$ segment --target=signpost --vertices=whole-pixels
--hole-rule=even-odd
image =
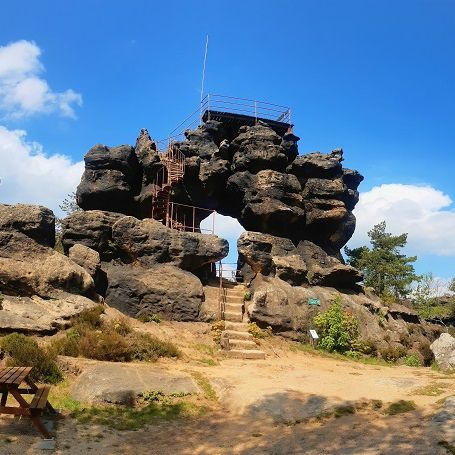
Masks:
[[[311,305],[315,305],[320,306],[320,299],[315,297],[313,297],[308,299],[308,304]]]
[[[311,329],[309,330],[310,338],[310,344],[314,347],[317,343],[317,339],[318,341],[319,337],[316,331],[317,330]]]

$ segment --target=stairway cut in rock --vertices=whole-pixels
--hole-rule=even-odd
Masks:
[[[221,335],[221,345],[228,358],[251,359],[265,359],[265,353],[259,349],[253,337],[248,331],[247,317],[245,313],[244,302],[243,298],[245,290],[243,285],[231,283],[223,287],[224,291],[224,297],[222,313],[225,321],[225,328]]]

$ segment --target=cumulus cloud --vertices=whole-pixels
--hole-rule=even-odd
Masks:
[[[43,205],[52,209],[58,215],[62,214],[58,206],[68,194],[75,190],[80,180],[85,165],[82,161],[74,163],[66,156],[58,154],[50,155],[45,154],[41,145],[37,143],[27,141],[25,131],[19,130],[10,130],[0,125],[0,203],[26,203]]]
[[[387,222],[387,230],[395,234],[408,233],[408,251],[412,254],[429,254],[447,256],[455,255],[455,238],[453,231],[455,224],[455,211],[452,207],[452,199],[441,191],[430,186],[422,186],[399,184],[385,184],[371,188],[371,190],[360,194],[360,199],[354,211],[357,221],[356,231],[349,243],[350,247],[368,244],[367,232],[376,224],[383,220]]]
[[[80,106],[82,102],[82,96],[71,89],[61,92],[54,92],[40,75],[44,71],[44,67],[40,61],[41,49],[33,42],[22,40],[0,47],[0,110],[6,117],[18,118],[40,113],[58,113],[66,117],[75,118],[74,106]]]

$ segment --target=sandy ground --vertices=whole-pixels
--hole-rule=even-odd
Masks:
[[[161,367],[170,371],[196,371],[202,373],[210,382],[217,393],[218,400],[203,417],[183,419],[151,425],[137,431],[115,431],[103,426],[78,424],[68,415],[58,422],[56,437],[58,454],[98,453],[103,454],[189,454],[278,454],[335,455],[406,454],[437,455],[450,453],[438,443],[447,437],[433,422],[432,418],[441,406],[441,399],[455,394],[455,376],[440,374],[428,368],[393,367],[370,365],[323,357],[290,349],[290,344],[275,338],[262,341],[262,347],[269,354],[265,361],[220,360],[215,366],[206,366],[207,358],[215,359],[209,326],[205,324],[162,324],[146,327],[165,338],[177,338],[187,357],[178,361],[165,360],[158,363]],[[29,421],[0,416],[0,454],[9,455],[44,453],[35,449],[34,445],[39,438]],[[380,410],[371,409],[372,400],[381,400],[384,404],[401,400],[413,400],[417,406],[415,411],[388,417]],[[359,410],[354,414],[316,419],[326,410],[353,404]],[[443,392],[435,396],[421,395],[421,388],[440,385]]]

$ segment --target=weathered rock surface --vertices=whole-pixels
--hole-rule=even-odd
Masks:
[[[4,295],[1,303],[0,301],[0,333],[20,332],[32,334],[51,334],[70,325],[70,318],[82,311],[94,307],[97,303],[87,298],[79,295],[65,293],[60,293],[60,298],[44,299],[38,296],[22,297]]]
[[[216,210],[221,214],[236,217],[246,229],[288,238],[297,243],[301,240],[308,240],[323,248],[330,256],[337,256],[342,247],[352,235],[355,227],[355,218],[352,211],[358,199],[357,188],[363,178],[359,173],[342,167],[343,152],[340,148],[327,155],[317,152],[298,157],[297,143],[299,138],[291,133],[280,136],[271,128],[262,123],[252,126],[241,126],[236,132],[232,127],[216,121],[208,121],[194,130],[185,132],[186,140],[175,145],[184,155],[186,168],[183,181],[174,188],[173,197],[175,202]],[[141,130],[134,149],[124,146],[113,148],[97,145],[86,154],[86,170],[78,190],[78,200],[82,208],[115,211],[140,218],[149,217],[154,191],[154,176],[162,164],[154,143],[146,130]]]
[[[441,409],[433,418],[433,425],[436,426],[440,433],[440,440],[445,441],[452,446],[455,444],[455,396],[451,396],[446,398]]]
[[[107,277],[105,272],[101,268],[101,263],[100,256],[98,252],[86,246],[79,244],[74,244],[69,250],[68,257],[87,271],[94,280],[96,293],[104,296],[107,288]]]
[[[83,403],[96,404],[105,404],[110,403],[134,406],[136,399],[140,394],[152,391],[160,391],[165,394],[190,393],[200,393],[200,390],[190,375],[174,371],[167,372],[160,367],[153,367],[149,365],[132,365],[104,363],[88,367],[78,378],[72,389],[72,397]]]
[[[66,254],[73,245],[80,244],[92,249],[98,252],[102,260],[109,260],[116,256],[117,253],[112,241],[112,226],[119,220],[125,216],[124,214],[97,210],[91,210],[89,211],[77,211],[62,220],[62,243]]]
[[[315,328],[313,321],[315,315],[326,310],[336,296],[340,296],[345,309],[354,314],[358,319],[361,339],[375,352],[382,354],[390,350],[400,350],[404,353],[410,350],[418,356],[423,363],[428,365],[432,359],[428,340],[434,340],[439,334],[442,328],[431,325],[411,324],[399,317],[397,313],[391,314],[388,308],[382,305],[379,298],[370,295],[342,292],[330,287],[314,286],[307,287],[299,286],[294,286],[276,277],[268,277],[258,274],[251,283],[252,297],[246,308],[248,314],[251,320],[263,328],[270,326],[276,333],[294,340],[303,340],[308,341],[308,329]],[[320,301],[320,306],[309,305],[308,300],[317,297]]]
[[[440,368],[448,370],[451,369],[455,369],[455,338],[447,333],[442,333],[439,338],[435,341],[430,346],[435,358],[436,362]]]
[[[138,266],[117,264],[106,266],[109,286],[106,295],[106,303],[128,315],[135,317],[145,314],[157,314],[166,319],[181,321],[197,321],[204,294],[202,284],[198,278],[194,275],[171,265],[159,265],[149,268],[145,268]]]
[[[51,210],[41,206],[29,205],[22,204],[8,205],[0,204],[0,240],[0,244],[8,240],[7,236],[10,236],[19,233],[33,240],[40,245],[54,247],[55,241],[55,216]]]
[[[161,263],[169,263],[186,270],[194,271],[205,265],[218,261],[228,254],[229,245],[227,241],[216,236],[197,233],[182,232],[168,228],[158,221],[151,219],[139,220],[133,217],[124,217],[114,224],[112,230],[113,240],[123,261],[128,263],[137,262],[144,266],[149,267]]]
[[[357,282],[361,281],[362,277],[356,269],[342,263],[337,259],[328,255],[323,249],[308,241],[301,241],[296,248],[290,239],[255,232],[245,231],[238,240],[239,262],[248,264],[254,273],[260,273],[265,276],[276,276],[295,286],[306,284],[337,287],[346,289],[355,288]]]

